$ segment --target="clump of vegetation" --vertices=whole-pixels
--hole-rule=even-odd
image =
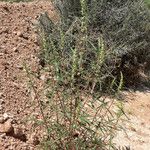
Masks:
[[[115,74],[121,71],[123,72],[126,82],[130,74],[131,81],[136,83],[137,78],[139,82],[139,70],[145,71],[149,70],[150,51],[149,46],[150,48],[150,35],[149,37],[150,30],[149,26],[150,18],[150,13],[148,9],[142,0],[137,0],[131,1],[129,0],[123,1],[95,0],[93,1],[89,0],[87,1],[88,9],[88,17],[90,29],[89,34],[93,35],[93,40],[100,35],[102,35],[106,45],[117,57],[119,61],[118,60],[119,67],[116,68],[120,70],[115,72]],[[81,7],[80,3],[72,0],[68,0],[58,4],[59,9],[62,15],[62,16],[66,16],[65,22],[69,23],[69,21],[73,19],[72,14],[76,16],[82,16],[80,11]],[[113,62],[112,58],[110,58],[109,62]],[[134,76],[136,78],[133,80]]]
[[[103,36],[109,47],[113,47],[112,48],[115,53],[117,57],[121,58],[120,68],[123,72],[124,76],[128,81],[128,77],[130,76],[132,81],[132,76],[138,77],[138,72],[141,68],[141,66],[143,66],[143,70],[145,64],[145,66],[149,66],[150,54],[150,48],[149,50],[150,45],[149,40],[150,42],[150,35],[149,37],[150,30],[149,26],[150,20],[150,14],[149,10],[145,7],[144,2],[139,0],[129,1],[130,0],[126,1],[107,1],[100,3],[98,0],[97,3],[92,3],[92,7],[96,9],[91,11],[91,18],[94,18],[92,22],[92,24],[94,23],[96,28],[100,29]],[[133,80],[132,84],[137,81]]]
[[[90,27],[88,17],[88,7],[85,0],[80,0],[81,9],[80,7],[81,15],[79,16],[72,14],[66,17],[60,15],[60,21],[57,23],[53,23],[48,16],[46,12],[39,17],[39,28],[41,40],[41,45],[42,51],[40,55],[40,63],[43,68],[49,75],[46,80],[44,85],[45,101],[43,101],[39,94],[37,99],[43,119],[42,125],[44,125],[47,132],[47,136],[41,144],[43,149],[50,149],[55,150],[59,149],[66,150],[74,149],[88,150],[95,149],[100,150],[105,149],[115,149],[115,145],[113,142],[113,138],[118,128],[118,124],[121,117],[124,113],[122,103],[121,101],[115,101],[116,97],[123,86],[123,76],[121,72],[117,79],[112,73],[116,63],[109,65],[109,58],[115,58],[111,50],[107,50],[102,34],[96,37],[93,37]],[[27,68],[27,71],[35,93],[37,93],[32,80],[31,74]],[[106,98],[108,94],[112,94],[111,99]]]
[[[147,27],[148,19],[148,10],[144,9],[144,4],[140,5],[137,1],[107,1],[96,0],[92,1],[80,0],[72,0],[58,1],[56,0],[55,3],[60,15],[60,20],[56,23],[52,22],[49,18],[47,13],[42,14],[39,18],[39,34],[41,38],[41,46],[42,50],[40,54],[40,63],[43,68],[49,75],[45,82],[44,91],[46,101],[41,101],[41,98],[37,98],[43,119],[43,124],[47,131],[47,136],[41,144],[42,148],[55,150],[59,149],[66,150],[74,150],[78,149],[83,150],[99,150],[116,149],[115,145],[112,141],[118,127],[119,120],[124,113],[121,101],[117,101],[115,100],[124,83],[124,78],[126,78],[126,74],[123,70],[129,67],[138,65],[148,61],[148,57],[149,52],[147,48],[149,37],[147,33],[150,30]],[[140,55],[146,56],[145,61]],[[112,97],[107,99],[109,93]],[[33,85],[34,92],[37,93]],[[32,80],[30,76],[31,84]],[[135,23],[135,18],[137,22]]]
[[[145,2],[148,6],[150,9],[150,0],[145,0]]]

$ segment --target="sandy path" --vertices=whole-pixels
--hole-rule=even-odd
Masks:
[[[126,98],[127,102],[125,102],[125,107],[126,113],[129,118],[129,122],[123,122],[122,125],[124,128],[126,132],[126,133],[122,131],[118,132],[118,134],[115,140],[118,145],[123,145],[130,146],[131,148],[131,150],[150,150],[150,90],[145,90],[145,92],[140,92],[140,91],[128,93]]]

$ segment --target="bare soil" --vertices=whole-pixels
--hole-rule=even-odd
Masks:
[[[54,20],[58,19],[50,2],[46,1],[33,1],[35,2],[21,3],[10,3],[0,2],[0,117],[4,116],[12,120],[13,131],[6,133],[0,133],[0,150],[31,150],[36,149],[36,145],[38,144],[41,139],[39,132],[45,132],[40,129],[36,130],[32,127],[37,126],[31,118],[32,115],[39,119],[42,117],[38,113],[38,107],[36,102],[34,102],[34,96],[30,89],[28,78],[26,72],[24,68],[24,64],[27,64],[31,71],[35,73],[39,71],[39,63],[38,54],[40,49],[39,46],[36,32],[33,25],[36,21],[40,13],[47,11],[50,17]],[[122,124],[125,129],[126,133],[122,131],[119,131],[116,137],[115,141],[118,146],[129,146],[135,150],[150,150],[150,115],[149,117],[150,109],[150,93],[148,90],[144,90],[144,92],[127,92],[126,95],[125,109],[129,118],[128,122],[124,121],[123,120]],[[7,126],[9,129],[11,129],[8,121]],[[37,79],[40,85],[42,81],[39,79]],[[0,125],[0,131],[3,129]]]
[[[35,149],[34,142],[30,140],[36,134],[35,131],[31,131],[32,124],[31,121],[26,121],[32,113],[36,113],[29,103],[32,99],[32,95],[29,88],[27,74],[24,68],[24,63],[28,65],[32,72],[38,72],[39,62],[37,55],[39,51],[39,48],[37,36],[35,32],[33,24],[37,19],[39,14],[47,11],[52,19],[55,19],[54,9],[49,1],[38,1],[40,2],[34,1],[36,2],[22,3],[23,2],[17,3],[10,3],[0,2],[0,101],[1,99],[0,113],[1,115],[6,114],[13,117],[13,122],[14,126],[16,126],[21,129],[25,136],[25,140],[20,139],[10,135],[4,135],[0,136],[0,149],[2,150],[6,149],[19,150]],[[38,106],[34,102],[33,103],[34,106]]]
[[[150,148],[150,114],[149,116],[150,110],[150,90],[146,90],[146,88],[144,91],[128,92],[125,93],[126,97],[125,99],[126,101],[124,104],[125,111],[128,118],[126,121],[122,121],[122,126],[124,130],[119,131],[114,141],[116,142],[118,146],[127,146],[131,148],[131,150],[149,150]]]

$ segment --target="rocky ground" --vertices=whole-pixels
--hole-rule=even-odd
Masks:
[[[0,2],[0,124],[0,150],[6,149],[19,150],[34,149],[35,144],[34,139],[35,131],[31,131],[31,121],[27,121],[31,115],[35,113],[31,107],[31,103],[30,103],[34,96],[33,95],[29,88],[27,75],[24,69],[24,63],[28,64],[28,66],[33,72],[37,72],[38,68],[39,61],[37,56],[39,49],[38,41],[37,40],[37,36],[34,29],[34,25],[40,13],[47,11],[53,20],[55,16],[54,10],[50,2],[43,1],[43,2],[17,3],[10,3]]]
[[[40,138],[40,131],[45,132],[40,129],[33,130],[35,125],[33,116],[37,119],[41,118],[40,114],[38,114],[38,107],[36,102],[34,102],[35,98],[34,93],[30,89],[27,74],[24,68],[24,64],[27,64],[30,69],[34,72],[38,72],[39,68],[39,61],[37,55],[39,51],[38,39],[36,33],[34,29],[34,25],[40,13],[47,11],[51,19],[57,20],[57,17],[52,6],[50,2],[44,1],[34,1],[36,2],[20,3],[10,3],[0,2],[0,150],[29,150],[36,149],[36,145],[38,145]],[[118,132],[117,136],[115,140],[118,145],[122,145],[129,146],[135,150],[150,150],[150,119],[149,115],[150,111],[150,94],[149,90],[145,89],[140,92],[136,92],[126,93],[127,96],[125,104],[126,111],[130,119],[128,123],[123,123],[124,128],[126,129],[126,133],[122,131]],[[38,78],[39,86],[42,82],[42,78]]]

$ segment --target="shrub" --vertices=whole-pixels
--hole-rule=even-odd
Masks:
[[[132,1],[128,0],[116,0],[112,1],[108,0],[93,0],[95,1],[87,0],[88,12],[88,20],[91,20],[88,22],[89,26],[89,34],[93,35],[93,42],[98,35],[102,35],[105,44],[117,57],[119,61],[118,63],[120,67],[116,67],[120,71],[115,71],[115,76],[117,72],[122,71],[126,80],[130,74],[132,84],[133,77],[138,78],[139,74],[139,70],[145,71],[149,70],[150,51],[149,46],[150,48],[150,35],[149,37],[150,31],[149,25],[150,19],[150,15],[149,11],[144,4],[143,0],[136,0]],[[75,5],[69,5],[75,3],[74,0],[67,0],[69,1],[64,1],[58,6],[62,16],[66,17],[65,22],[70,22],[67,20],[73,20],[73,16],[82,16],[80,9],[82,8],[78,0],[77,5],[79,7],[71,7]],[[111,57],[109,62],[113,62]],[[136,82],[136,80],[133,81]]]
[[[150,15],[149,11],[141,0],[136,0],[132,1],[128,0],[124,1],[111,1],[107,0],[100,3],[100,1],[94,2],[91,4],[91,8],[95,8],[90,11],[91,17],[91,24],[95,26],[92,28],[98,28],[103,35],[104,40],[105,40],[108,45],[115,53],[117,57],[121,58],[120,68],[119,69],[123,72],[124,76],[124,78],[128,80],[130,75],[132,84],[136,82],[136,80],[135,79],[132,83],[133,76],[138,77],[138,72],[145,63],[148,67],[149,66],[150,54],[150,48],[149,50],[150,45],[149,40],[150,42],[150,35],[149,37],[150,31],[149,25],[150,19]],[[144,66],[142,69],[144,70]]]
[[[113,142],[113,138],[118,127],[119,119],[124,113],[121,101],[116,101],[115,99],[123,85],[123,76],[120,71],[118,82],[112,73],[116,66],[114,61],[110,66],[109,59],[115,57],[111,50],[110,51],[106,50],[106,46],[102,36],[95,34],[93,37],[88,19],[88,9],[86,1],[82,0],[79,2],[81,13],[79,14],[74,13],[76,8],[66,17],[63,13],[59,23],[53,23],[48,16],[46,12],[39,17],[39,25],[38,27],[41,39],[41,46],[42,50],[40,56],[40,63],[43,68],[50,75],[45,79],[44,90],[46,101],[41,100],[41,97],[38,98],[39,94],[34,87],[34,83],[32,83],[31,73],[27,71],[34,90],[38,94],[37,99],[43,119],[43,124],[47,131],[47,137],[41,144],[43,149],[59,150],[60,149],[64,150],[77,149],[83,150],[85,149],[90,150],[115,149],[115,145]],[[110,99],[106,98],[108,94],[113,94]],[[69,6],[68,8],[67,12],[70,12]]]
[[[148,6],[150,9],[150,0],[145,0],[145,2]]]
[[[41,46],[42,50],[40,56],[40,65],[49,73],[49,77],[45,80],[44,93],[46,93],[46,101],[40,103],[40,99],[38,99],[40,105],[45,127],[47,130],[47,139],[43,140],[42,146],[46,149],[50,149],[55,150],[60,149],[64,150],[87,149],[91,150],[116,149],[113,140],[116,129],[118,129],[118,123],[121,116],[124,112],[121,102],[114,100],[123,85],[123,77],[127,78],[126,70],[129,76],[131,68],[134,75],[139,65],[140,64],[148,63],[149,53],[149,38],[148,34],[149,30],[149,12],[141,1],[136,0],[132,1],[126,0],[116,0],[112,1],[108,0],[103,1],[99,0],[88,1],[82,0],[70,0],[58,1],[54,1],[60,13],[60,21],[54,24],[49,18],[46,12],[39,17],[39,31],[41,38]],[[106,99],[108,93],[109,94],[113,95],[111,100]],[[115,104],[119,102],[119,106]]]

